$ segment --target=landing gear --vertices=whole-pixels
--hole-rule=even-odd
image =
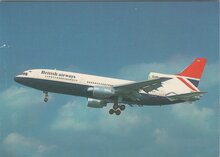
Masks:
[[[48,92],[44,92],[46,91],[42,92],[45,94],[44,98],[44,102],[48,102]]]
[[[116,103],[114,103],[113,108],[115,110],[117,110],[119,107],[120,106]]]
[[[120,110],[116,110],[115,113],[116,115],[120,115],[121,113],[121,111]]]
[[[120,105],[119,107],[121,111],[124,111],[125,109],[125,105]]]
[[[112,109],[109,110],[109,114],[111,114],[111,115],[115,113],[116,115],[120,115],[122,111],[126,110],[125,109],[125,105],[120,105],[116,102],[115,102]]]
[[[109,112],[110,116],[111,115],[116,111],[114,109],[110,109]]]
[[[110,116],[111,115],[115,113],[116,115],[120,115],[121,114],[121,110],[120,109],[114,110],[115,109],[110,109],[109,112]]]
[[[48,102],[48,98],[44,98],[44,102]]]
[[[113,108],[114,110],[121,109],[119,110],[124,111],[125,109],[125,105],[120,105],[116,103],[114,103]]]

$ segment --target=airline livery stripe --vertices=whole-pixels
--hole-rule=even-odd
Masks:
[[[190,79],[188,78],[187,80],[191,82],[195,87],[198,87],[199,81],[200,80]]]
[[[198,91],[194,88],[182,78],[178,77],[177,78],[181,81],[188,87],[192,90],[194,91]]]

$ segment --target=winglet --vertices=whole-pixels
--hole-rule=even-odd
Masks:
[[[192,77],[190,78],[200,79],[205,65],[206,63],[206,59],[204,58],[196,58],[192,63],[181,72],[178,74],[177,75],[181,76]]]

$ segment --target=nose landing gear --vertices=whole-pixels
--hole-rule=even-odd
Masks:
[[[43,94],[44,92],[44,102],[48,102],[48,92],[44,91]]]

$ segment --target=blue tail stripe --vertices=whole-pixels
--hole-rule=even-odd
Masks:
[[[199,81],[197,80],[192,79],[188,79],[194,86],[198,87]]]

